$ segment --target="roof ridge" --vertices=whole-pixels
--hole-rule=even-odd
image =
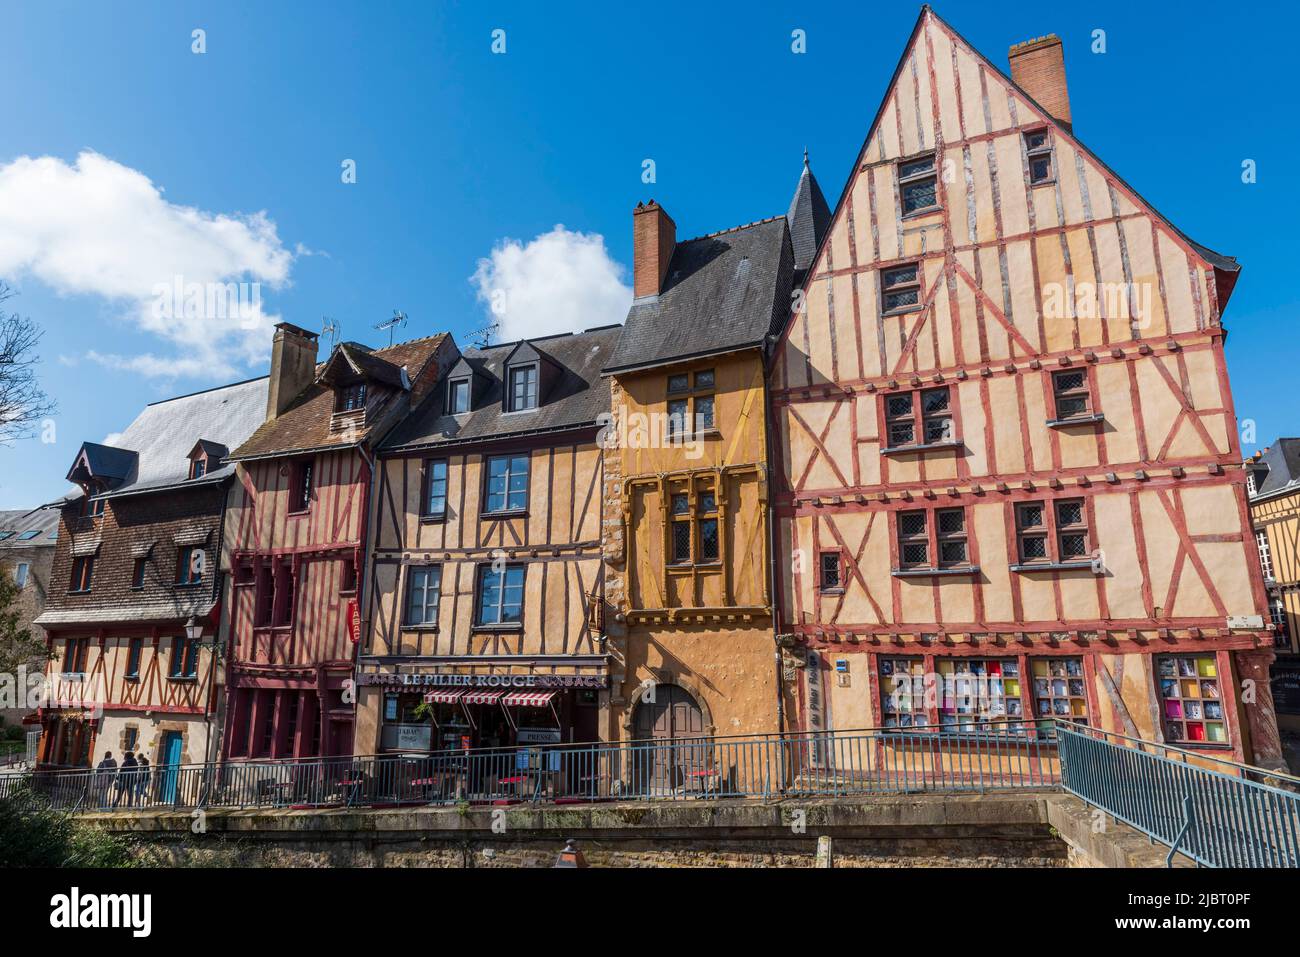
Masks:
[[[779,214],[754,221],[694,237],[685,240],[681,240],[678,245],[715,237],[769,223],[785,218],[785,214]]]
[[[165,403],[208,393],[238,386],[264,379],[269,379],[269,374],[267,374],[208,388],[147,403],[146,408]]]
[[[447,336],[450,333],[444,332],[438,332],[430,335],[393,343],[388,346],[370,350],[372,354],[380,353],[403,346],[406,346]]]

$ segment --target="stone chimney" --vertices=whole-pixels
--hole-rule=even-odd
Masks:
[[[637,299],[660,294],[675,246],[675,223],[662,207],[652,199],[644,204],[639,203],[634,210],[634,295]]]
[[[276,331],[273,340],[266,417],[268,421],[279,416],[314,379],[317,354],[318,335],[286,322],[282,322],[275,325]]]
[[[1072,123],[1063,57],[1062,42],[1054,33],[1013,45],[1008,52],[1011,79],[1050,115],[1069,130]]]

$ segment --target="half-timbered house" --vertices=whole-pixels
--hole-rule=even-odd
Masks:
[[[1270,620],[1274,628],[1274,642],[1278,657],[1272,667],[1272,684],[1279,723],[1293,730],[1300,730],[1300,438],[1280,438],[1244,463],[1248,498],[1259,563],[1267,591]]]
[[[424,403],[382,444],[372,523],[374,545],[363,617],[367,627],[358,665],[358,752],[596,741],[609,674],[602,620],[601,502],[602,450],[598,441],[609,414],[609,391],[599,372],[612,355],[621,327],[615,326],[463,351]]]
[[[358,596],[375,446],[427,394],[448,362],[452,344],[444,334],[373,350],[353,342],[339,343],[318,366],[316,335],[285,322],[276,326],[264,423],[230,456],[238,465],[226,515],[223,558],[230,580],[230,597],[223,610],[222,631],[229,644],[227,701],[222,754],[230,760],[348,754],[352,750],[355,701],[352,691],[355,642],[359,637]]]
[[[221,520],[234,467],[225,461],[228,449],[245,441],[261,421],[268,384],[264,377],[150,404],[111,445],[86,442],[79,449],[66,478],[82,489],[57,503],[61,516],[45,608],[35,622],[47,632],[52,657],[47,668],[49,699],[41,709],[43,732],[40,759],[48,765],[85,765],[110,750],[119,762],[125,752],[144,754],[155,767],[215,759],[210,733],[222,675],[215,649],[221,589],[217,558],[222,546]],[[157,778],[159,789],[175,788],[174,772]]]
[[[804,716],[837,727],[975,727],[996,718],[1055,717],[1271,765],[1281,758],[1267,681],[1273,641],[1242,486],[1245,482],[1223,351],[1222,315],[1238,275],[1237,262],[1192,241],[1080,142],[1073,129],[1060,40],[1047,37],[1012,47],[1008,77],[926,7],[906,45],[783,334],[771,379],[784,479],[780,499],[784,626],[803,643]]]
[[[783,706],[772,616],[766,365],[771,333],[788,311],[795,259],[791,236],[812,237],[814,213],[824,221],[825,205],[807,169],[788,218],[783,216],[677,243],[675,223],[658,203],[639,204],[634,212],[634,300],[616,350],[604,370],[610,381],[613,435],[605,450],[605,539],[607,626],[613,660],[609,737],[615,740],[768,732],[780,727]],[[677,769],[661,768],[668,784],[681,787]]]

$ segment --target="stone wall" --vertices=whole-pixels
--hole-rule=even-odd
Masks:
[[[587,807],[505,807],[241,811],[194,814],[115,813],[86,815],[113,831],[132,835],[145,862],[176,866],[551,867],[568,839],[573,839],[591,867],[813,867],[820,835],[831,836],[836,867],[1064,867],[1067,849],[1048,826],[1044,793],[1027,794],[884,796],[868,801],[787,801],[767,803],[696,801],[657,805],[598,805]]]

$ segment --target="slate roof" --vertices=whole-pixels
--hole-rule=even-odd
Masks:
[[[65,624],[88,624],[185,619],[191,616],[202,618],[208,615],[216,604],[216,599],[206,587],[200,592],[190,592],[170,598],[132,601],[128,604],[100,606],[48,607],[33,622],[43,627]]]
[[[677,244],[668,268],[662,293],[633,301],[615,352],[603,371],[613,373],[651,367],[685,359],[764,345],[767,336],[782,324],[789,311],[793,256],[786,216],[779,216]]]
[[[113,447],[86,443],[86,448],[136,454],[133,466],[122,483],[94,498],[111,498],[165,489],[181,485],[188,487],[223,481],[234,470],[231,464],[214,469],[198,479],[189,479],[190,455],[199,439],[227,447],[236,446],[247,438],[264,418],[267,398],[268,377],[253,379],[149,404],[114,442]]]
[[[38,507],[32,510],[18,510],[0,511],[0,550],[7,548],[27,548],[46,545],[51,547],[55,544],[59,522],[59,512]],[[34,537],[23,539],[22,534],[33,532],[37,533]]]
[[[819,185],[809,166],[808,156],[805,150],[803,169],[786,216],[792,244],[794,270],[801,275],[811,266],[819,246],[829,226],[831,219],[831,211]]]
[[[475,395],[471,411],[456,416],[445,414],[445,388],[442,383],[457,372],[458,362],[417,409],[396,427],[381,446],[382,453],[593,426],[600,415],[610,410],[610,392],[600,373],[613,354],[623,327],[614,325],[577,333],[525,340],[556,365],[561,372],[533,411],[507,413],[503,411],[504,362],[519,346],[518,342],[498,344],[484,349],[465,349],[460,356],[482,378],[480,388],[471,391]]]
[[[319,376],[330,363],[317,364],[318,380],[302,392],[281,415],[262,424],[247,441],[235,448],[231,460],[262,458],[313,450],[354,446],[367,438],[375,420],[360,425],[349,434],[341,431],[331,432],[330,423],[334,408],[334,390],[319,381]],[[435,355],[446,334],[440,334],[396,344],[387,348],[364,353],[356,343],[341,343],[335,351],[347,349],[359,367],[364,361],[367,369],[381,370],[378,360],[385,366],[399,370],[405,366],[409,382],[417,380],[421,371]]]
[[[1300,493],[1300,438],[1279,438],[1261,453],[1259,457],[1247,461],[1244,466],[1256,472],[1256,494],[1251,497],[1252,501],[1288,490]],[[1259,475],[1266,467],[1268,473]]]

